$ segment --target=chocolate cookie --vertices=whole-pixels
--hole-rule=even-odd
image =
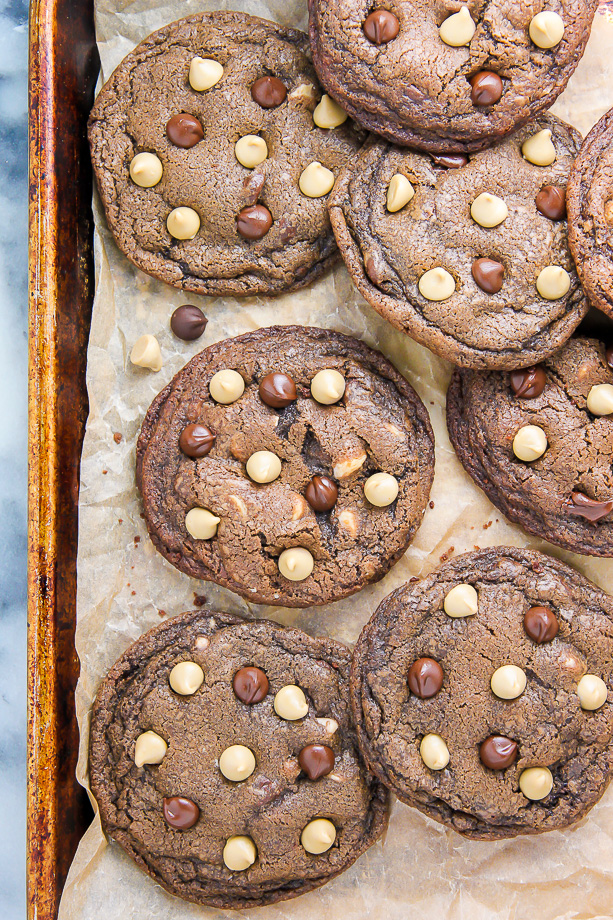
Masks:
[[[350,717],[348,697],[349,650],[332,640],[318,639],[268,621],[247,622],[235,616],[199,611],[177,617],[145,634],[122,655],[101,686],[93,710],[90,740],[90,779],[104,828],[152,878],[170,892],[197,903],[224,908],[247,908],[292,898],[320,886],[349,867],[382,833],[387,823],[387,794],[362,766]]]
[[[569,567],[541,553],[500,546],[457,557],[417,583],[408,584],[386,597],[362,633],[354,653],[351,680],[351,699],[360,746],[370,768],[403,801],[466,836],[481,839],[497,839],[565,827],[585,815],[604,793],[613,769],[613,599]]]
[[[564,88],[584,52],[598,0],[560,0],[554,4],[489,1],[467,3],[402,0],[387,0],[379,5],[363,0],[309,0],[311,40],[315,65],[322,83],[358,123],[393,142],[439,153],[474,151],[489,146],[550,107]]]
[[[572,337],[565,347],[538,366],[509,373],[455,371],[447,396],[447,423],[451,441],[466,471],[506,517],[527,531],[571,551],[597,556],[613,556],[613,349],[594,339]]]
[[[533,364],[562,346],[588,310],[568,247],[565,207],[566,180],[581,140],[576,130],[553,116],[544,116],[494,148],[466,157],[430,157],[381,142],[366,146],[355,162],[341,173],[329,205],[338,245],[354,282],[368,302],[391,323],[439,355],[461,366],[506,369]]]
[[[591,302],[613,318],[613,108],[603,116],[586,137],[569,177],[568,190],[569,243],[581,282]]]
[[[404,553],[422,520],[433,478],[434,440],[426,409],[415,392],[384,357],[352,338],[322,329],[288,326],[263,329],[215,344],[195,357],[155,399],[144,420],[137,451],[137,477],[143,498],[146,521],[154,545],[173,565],[190,575],[223,584],[252,602],[295,607],[321,604],[346,596],[381,578]]]
[[[326,209],[327,197],[339,168],[354,157],[363,139],[332,100],[321,93],[310,59],[306,34],[236,12],[217,12],[189,17],[154,32],[123,60],[98,96],[90,118],[89,133],[94,170],[110,228],[122,252],[143,271],[186,291],[215,295],[273,294],[302,287],[317,278],[337,255]]]

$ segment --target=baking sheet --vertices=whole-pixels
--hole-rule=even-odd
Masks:
[[[135,638],[163,619],[203,604],[253,617],[265,616],[352,644],[384,595],[411,577],[425,574],[449,556],[474,548],[501,543],[539,548],[567,561],[613,594],[613,563],[562,552],[506,523],[463,471],[450,446],[445,430],[444,405],[451,366],[386,324],[359,296],[342,265],[306,291],[273,299],[203,298],[184,294],[151,279],[131,266],[114,245],[96,198],[96,294],[88,355],[89,418],[83,453],[81,480],[77,646],[82,668],[77,694],[77,712],[82,735],[78,777],[87,788],[87,737],[91,704],[105,671]],[[409,380],[429,408],[436,437],[436,477],[424,522],[407,554],[380,583],[336,604],[299,611],[249,605],[228,591],[181,574],[154,551],[147,534],[134,481],[135,445],[142,418],[154,396],[196,352],[217,340],[278,322],[320,325],[357,336],[383,351]],[[588,817],[568,831],[495,843],[469,842],[402,804],[394,803],[388,834],[343,875],[316,892],[275,906],[243,911],[243,917],[261,920],[305,920],[315,915],[361,920],[455,918],[606,918],[613,916],[613,787]],[[186,920],[197,917],[219,920],[237,915],[231,911],[199,908],[172,897],[147,878],[115,844],[106,844],[97,816],[78,849],[62,898],[59,920]],[[307,20],[305,0],[248,0],[231,2],[130,0],[98,0],[97,33],[105,81],[125,54],[151,31],[181,16],[219,7],[241,10],[304,29]],[[613,102],[613,18],[599,14],[584,59],[554,111],[585,132]],[[210,320],[204,335],[197,343],[181,343],[169,331],[169,314],[185,301],[198,304]],[[160,342],[165,366],[157,375],[129,364],[131,344],[144,333],[154,333]]]

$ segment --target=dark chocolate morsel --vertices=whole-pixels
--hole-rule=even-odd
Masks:
[[[599,501],[591,498],[579,491],[572,491],[570,500],[564,504],[570,514],[582,517],[591,522],[595,523],[607,517],[613,510],[613,500]]]
[[[281,80],[273,76],[266,76],[257,80],[251,87],[251,93],[253,100],[263,108],[268,109],[277,107],[283,103],[287,96],[287,89]]]
[[[185,830],[194,826],[198,820],[200,815],[200,809],[193,801],[187,798],[179,796],[163,798],[163,811],[165,819],[169,826],[181,830]]]
[[[265,672],[256,667],[250,666],[242,668],[235,673],[233,680],[233,690],[238,699],[244,703],[249,705],[261,702],[267,695],[269,688],[269,682]]]
[[[449,154],[430,154],[431,158],[436,166],[450,169],[463,167],[468,164],[469,159],[467,155],[458,153],[458,154],[451,153]]]
[[[390,11],[383,9],[377,9],[370,13],[364,23],[363,30],[368,40],[374,44],[378,45],[385,44],[393,40],[398,35],[399,29],[399,22],[396,16]]]
[[[277,372],[268,374],[260,381],[259,388],[259,394],[262,401],[267,405],[274,408],[285,408],[297,399],[297,393],[295,384],[291,377],[286,374]]]
[[[530,399],[538,397],[543,391],[546,384],[546,373],[542,366],[537,365],[531,367],[518,370],[511,372],[510,379],[512,389],[515,396],[519,398]]]
[[[331,478],[324,476],[314,475],[305,490],[305,496],[312,509],[317,512],[325,512],[331,510],[337,502],[338,496],[338,489],[335,482]]]
[[[552,641],[558,633],[559,629],[558,621],[555,615],[551,609],[543,606],[535,606],[528,609],[524,616],[524,628],[527,635],[537,644],[543,644]]]
[[[202,126],[198,119],[191,115],[186,113],[181,113],[171,117],[166,126],[166,133],[168,138],[173,145],[183,148],[191,148],[203,140],[204,134]]]
[[[474,106],[484,106],[491,105],[499,101],[502,95],[503,87],[502,81],[498,74],[490,71],[480,71],[470,79],[471,89],[471,100]]]
[[[563,220],[566,216],[566,190],[558,186],[545,185],[536,195],[535,202],[537,210],[546,217],[554,221]]]
[[[175,336],[186,341],[193,341],[200,337],[203,333],[206,327],[208,320],[200,309],[194,305],[185,304],[178,307],[173,313],[170,321],[171,329]]]
[[[245,240],[258,240],[264,237],[271,227],[273,223],[273,219],[269,210],[264,206],[259,204],[242,208],[237,217],[237,231]]]
[[[316,780],[330,773],[334,767],[335,757],[333,750],[329,747],[325,745],[317,743],[313,743],[306,746],[300,751],[298,760],[301,768],[310,780]]]
[[[491,735],[481,743],[479,750],[480,759],[484,766],[493,770],[501,770],[506,768],[513,764],[516,759],[518,746],[516,742],[504,736]]]
[[[184,454],[192,458],[201,458],[206,456],[212,448],[216,438],[216,436],[207,426],[195,423],[186,426],[181,433],[179,440],[179,446]]]
[[[499,292],[502,286],[505,269],[503,264],[494,260],[487,258],[479,258],[473,262],[471,269],[473,277],[476,283],[481,289],[487,293],[492,294]]]
[[[441,665],[434,659],[427,657],[423,657],[416,660],[411,666],[408,673],[408,685],[410,690],[413,694],[421,699],[428,699],[436,695],[442,687],[444,675]]]

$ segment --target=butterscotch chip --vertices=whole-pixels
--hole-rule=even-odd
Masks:
[[[332,846],[336,839],[336,829],[334,825],[330,820],[322,818],[318,818],[311,821],[304,829],[301,835],[301,842],[303,847],[307,853],[318,855],[328,851]]]
[[[529,137],[522,145],[522,153],[524,157],[532,163],[539,166],[549,166],[556,160],[556,151],[551,139],[551,131],[547,128]]]
[[[156,337],[150,334],[145,334],[138,339],[133,346],[130,355],[131,363],[137,366],[142,367],[158,372],[162,367],[162,359],[160,346]]]
[[[442,41],[446,44],[455,47],[457,47],[469,44],[475,33],[476,27],[467,6],[462,6],[459,11],[447,17],[443,22],[439,29],[439,34]]]
[[[249,868],[254,864],[257,854],[257,849],[252,839],[246,836],[239,835],[228,838],[223,851],[223,860],[227,868],[231,870],[240,872]]]
[[[314,123],[319,127],[330,130],[336,128],[345,123],[348,117],[347,113],[328,95],[324,94],[321,99],[313,114]]]
[[[334,173],[319,162],[311,162],[303,171],[300,176],[299,183],[299,187],[303,194],[311,198],[320,198],[329,194],[333,187],[335,180]]]
[[[192,240],[197,234],[200,228],[200,218],[197,212],[193,208],[182,206],[171,211],[167,218],[166,224],[168,232],[172,237],[178,240]]]
[[[547,49],[552,48],[559,44],[563,37],[565,29],[562,17],[554,11],[550,10],[544,10],[533,17],[530,21],[529,32],[531,40],[540,48]]]
[[[136,155],[132,160],[130,164],[130,175],[132,179],[138,186],[147,188],[155,186],[161,179],[163,174],[163,167],[159,158],[153,153],[143,152]]]
[[[388,188],[387,199],[387,209],[392,213],[399,211],[407,205],[412,199],[415,193],[413,187],[407,177],[398,173],[392,177]]]

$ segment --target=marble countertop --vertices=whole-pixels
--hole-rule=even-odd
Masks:
[[[4,920],[23,920],[26,914],[25,893],[26,659],[26,482],[27,460],[27,40],[27,5],[25,0],[0,0],[0,389],[3,407],[0,431],[0,518],[1,522],[0,585],[0,812],[0,914]]]

